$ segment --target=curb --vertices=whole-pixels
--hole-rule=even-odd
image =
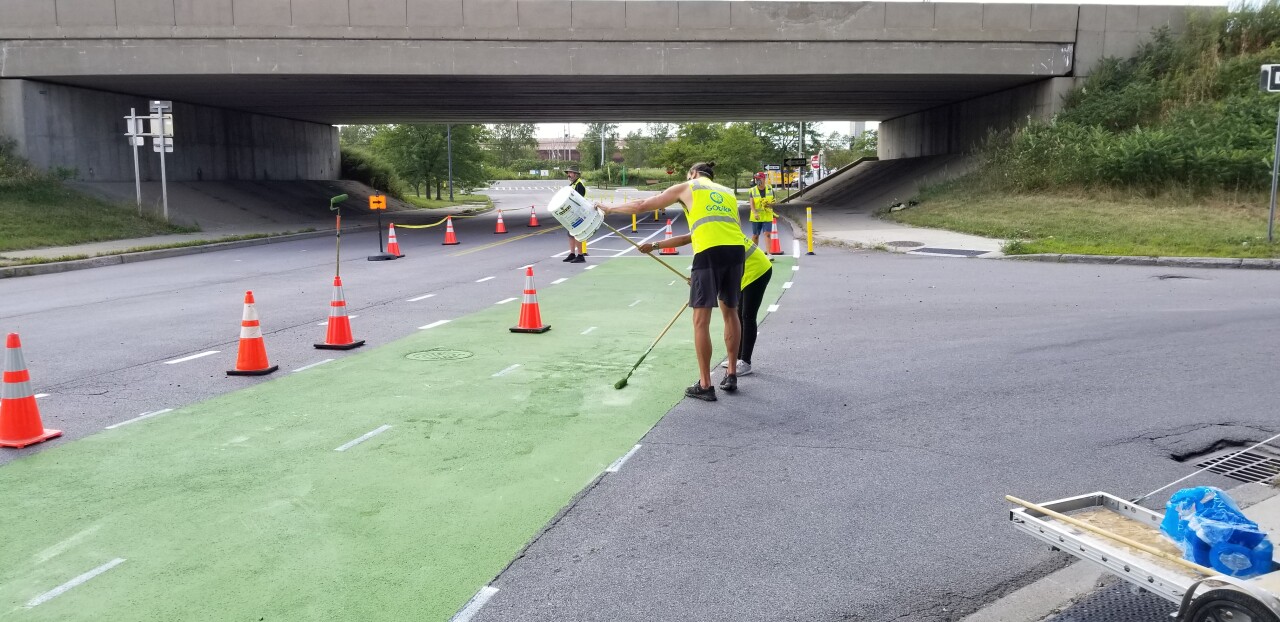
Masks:
[[[1126,256],[1109,256],[1074,254],[1031,254],[1027,255],[1010,255],[1003,257],[1007,259],[1055,263],[1100,264],[1154,266],[1193,268],[1273,269],[1280,269],[1280,260],[1249,258],[1174,257]]]
[[[208,244],[107,255],[85,259],[37,264],[0,267],[0,279],[49,274],[183,256],[300,240],[310,238],[332,236],[333,232],[327,230],[265,237],[227,242],[212,242]],[[348,232],[378,229],[377,225],[360,225],[347,228]]]

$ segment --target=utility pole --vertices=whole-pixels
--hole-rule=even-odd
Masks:
[[[448,176],[449,200],[454,201],[454,193],[452,169],[452,153],[451,130],[451,124],[447,126],[447,146]]]

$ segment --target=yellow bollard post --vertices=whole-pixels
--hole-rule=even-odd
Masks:
[[[637,232],[637,216],[633,212],[632,217],[631,230],[633,233]]]
[[[658,209],[653,212],[654,220],[656,223],[659,219]]]
[[[584,256],[588,256],[588,242],[584,240],[581,243],[581,250],[580,254]]]
[[[812,207],[806,207],[806,223],[807,245],[807,255],[814,255],[813,231],[812,220]]]

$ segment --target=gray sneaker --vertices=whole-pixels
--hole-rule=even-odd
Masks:
[[[752,374],[752,368],[750,364],[742,360],[738,360],[736,366],[736,375],[740,377]]]
[[[721,368],[727,368],[728,366],[728,360],[724,361],[718,366]]]

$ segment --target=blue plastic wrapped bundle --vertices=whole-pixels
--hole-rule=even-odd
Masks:
[[[1161,528],[1182,550],[1185,558],[1201,565],[1210,567],[1228,576],[1247,578],[1272,571],[1272,544],[1256,523],[1246,518],[1234,501],[1223,491],[1214,487],[1196,487],[1178,491],[1169,500]]]

